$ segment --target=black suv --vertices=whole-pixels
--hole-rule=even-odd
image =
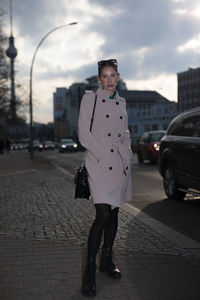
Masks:
[[[196,108],[182,113],[172,120],[165,135],[162,139],[160,144],[159,159],[159,171],[163,178],[164,189],[169,199],[182,200],[188,192],[195,195],[200,196],[200,107]]]

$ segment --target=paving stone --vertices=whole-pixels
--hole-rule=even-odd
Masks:
[[[43,168],[37,161],[36,168],[31,170],[26,160],[25,172],[3,172],[0,177],[0,299],[6,300],[13,299],[27,300],[31,299],[38,300],[56,300],[69,299],[80,300],[86,298],[80,294],[81,279],[86,259],[87,238],[89,229],[94,218],[95,211],[91,201],[83,200],[77,200],[73,199],[74,186],[71,178],[67,178],[63,173],[47,164]],[[121,269],[122,278],[119,282],[109,278],[97,269],[97,289],[98,293],[95,299],[136,300],[170,300],[198,300],[200,296],[199,276],[200,266],[199,252],[186,251],[174,244],[166,238],[136,218],[128,211],[122,208],[119,215],[119,228],[115,243],[113,256],[116,264]],[[97,263],[98,268],[99,262],[98,256]]]

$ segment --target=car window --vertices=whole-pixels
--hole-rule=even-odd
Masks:
[[[62,138],[61,143],[73,143],[73,140],[71,139],[63,139]]]
[[[183,132],[183,128],[182,130],[183,125],[181,121],[178,122],[173,124],[173,126],[169,127],[168,133],[166,134],[171,135],[177,136],[181,135],[181,132]]]
[[[194,133],[194,125],[192,120],[191,119],[189,120],[185,120],[185,122],[183,122],[183,134],[181,134],[188,137],[192,137]]]
[[[169,130],[168,134],[173,135],[179,136],[194,137],[200,137],[200,124],[199,117],[195,117],[197,116],[193,117],[192,117],[184,119],[178,122]]]
[[[199,118],[196,118],[196,121],[194,125],[194,132],[193,136],[198,137],[200,137],[200,122]]]
[[[149,133],[144,133],[141,140],[145,142],[149,141]]]
[[[159,132],[155,133],[152,133],[150,136],[150,140],[154,142],[156,142],[160,141],[163,136],[164,136],[164,132]]]

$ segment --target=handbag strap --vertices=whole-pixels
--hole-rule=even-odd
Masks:
[[[94,118],[94,113],[95,111],[97,98],[97,94],[95,92],[95,99],[93,109],[91,120],[90,127],[90,133],[92,131],[92,127]]]
[[[97,96],[96,92],[95,94],[95,99],[93,109],[91,120],[90,125],[90,131],[91,133],[94,118],[94,114],[96,106]],[[81,166],[83,166],[81,167],[85,166],[85,160],[86,152],[84,152],[84,155]]]

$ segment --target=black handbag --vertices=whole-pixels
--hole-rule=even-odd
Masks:
[[[82,198],[89,199],[90,195],[90,192],[88,178],[88,173],[86,168],[85,165],[81,165],[75,169],[75,175],[74,179],[75,187],[75,198]]]
[[[75,198],[88,199],[90,198],[90,192],[88,178],[88,174],[87,169],[85,165],[85,162],[84,159],[82,165],[75,168],[75,174],[74,178],[75,188]],[[90,127],[90,131],[92,130],[92,126],[93,122],[95,109],[96,105],[97,96],[95,93],[95,98],[93,110],[91,120]]]

